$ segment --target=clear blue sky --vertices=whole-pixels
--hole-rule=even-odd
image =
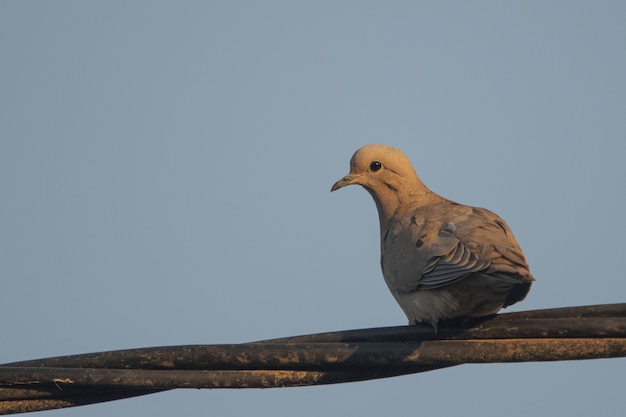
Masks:
[[[618,302],[626,302],[626,280],[622,266],[626,228],[626,80],[626,3],[618,1],[431,2],[405,1],[238,2],[222,1],[0,1],[0,254],[2,341],[0,362],[125,348],[202,343],[232,343],[324,331],[406,324],[405,317],[386,288],[380,272],[377,212],[369,194],[356,187],[329,194],[331,184],[347,172],[350,155],[365,143],[386,143],[406,151],[426,185],[450,199],[495,210],[509,223],[523,247],[537,281],[527,299],[512,310]],[[51,416],[292,415],[502,415],[620,415],[625,408],[623,359],[535,364],[469,365],[419,375],[333,386],[268,390],[180,390],[140,398],[46,413]]]

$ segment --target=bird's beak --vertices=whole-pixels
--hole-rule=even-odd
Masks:
[[[359,182],[357,182],[361,175],[360,175],[349,173],[341,179],[334,184],[331,189],[331,192],[335,191],[348,185],[354,184]]]

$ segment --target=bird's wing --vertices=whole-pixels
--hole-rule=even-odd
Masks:
[[[389,286],[397,290],[406,292],[418,289],[431,289],[443,287],[477,272],[481,272],[508,280],[512,278],[522,282],[525,275],[530,276],[522,253],[505,223],[493,213],[448,202],[432,206],[426,209],[420,209],[411,215],[402,219],[388,232],[383,240],[383,272]]]
[[[489,263],[478,259],[474,253],[462,242],[456,237],[451,229],[452,224],[446,223],[440,229],[437,235],[437,238],[432,246],[426,249],[426,257],[427,261],[421,272],[421,278],[417,286],[422,289],[432,289],[448,285],[473,273],[484,270],[489,266]]]
[[[459,229],[459,238],[467,242],[471,250],[477,252],[479,257],[488,261],[492,264],[491,269],[493,274],[511,274],[529,282],[534,280],[529,271],[525,257],[519,245],[509,227],[501,218],[491,211],[480,208],[472,208],[472,213],[464,224]]]

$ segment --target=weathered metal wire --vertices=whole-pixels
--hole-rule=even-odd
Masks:
[[[68,407],[137,396],[177,388],[262,388],[330,384],[388,377],[428,371],[466,363],[483,363],[570,360],[616,357],[626,357],[626,304],[562,308],[503,314],[491,318],[463,323],[444,323],[436,333],[430,326],[406,326],[343,331],[291,337],[241,344],[175,346],[124,350],[32,360],[0,365],[0,414]]]

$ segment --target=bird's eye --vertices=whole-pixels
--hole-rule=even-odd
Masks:
[[[377,161],[372,161],[370,165],[370,170],[374,172],[375,172],[381,169],[382,167],[382,166],[381,162]]]

